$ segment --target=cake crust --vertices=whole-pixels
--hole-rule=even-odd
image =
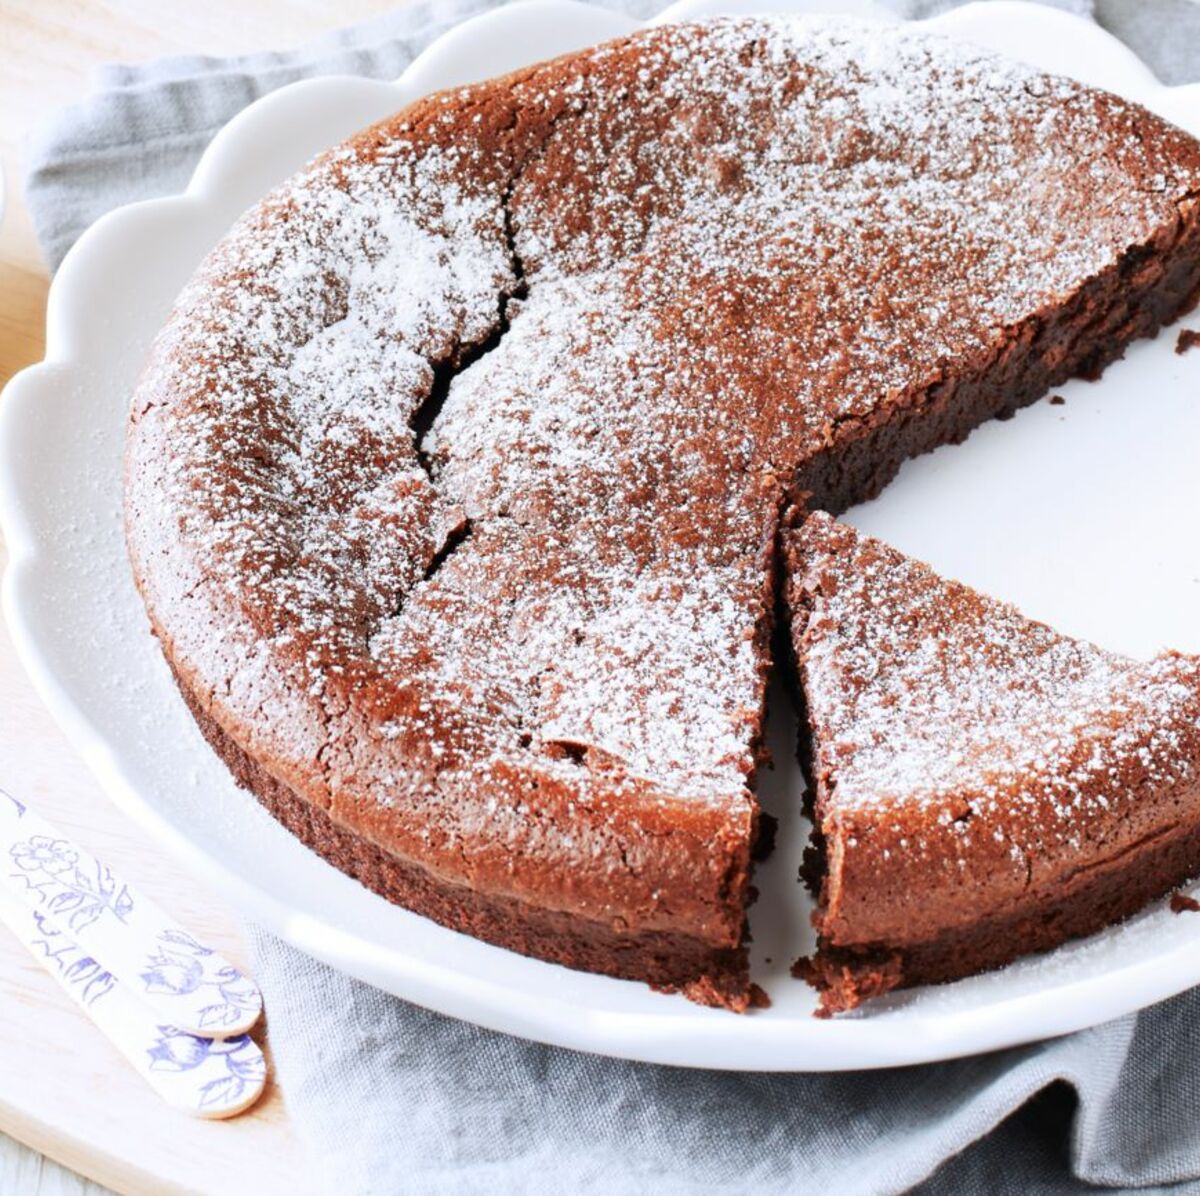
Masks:
[[[180,296],[134,398],[126,461],[126,527],[135,576],[166,658],[202,729],[242,782],[313,848],[390,898],[471,934],[570,965],[643,978],[740,1010],[752,999],[744,951],[766,682],[779,571],[780,512],[806,492],[832,511],[879,492],[901,463],[1110,360],[1193,302],[1200,287],[1200,147],[1138,106],[918,32],[836,20],[769,18],[661,28],[419,103],[319,159],[242,219]]]
[[[739,1011],[766,1003],[761,993],[746,983],[747,961],[744,946],[716,950],[708,941],[660,931],[630,934],[599,924],[436,879],[423,868],[409,864],[344,827],[285,786],[246,754],[198,704],[180,683],[180,691],[203,735],[240,785],[252,792],[275,819],[317,854],[382,897],[449,928],[502,947],[566,966],[621,978],[641,980],[664,992],[680,992],[698,1003]]]

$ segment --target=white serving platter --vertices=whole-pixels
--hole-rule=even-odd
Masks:
[[[763,802],[783,816],[781,845],[758,879],[763,894],[753,917],[756,976],[774,999],[772,1009],[738,1017],[651,992],[643,985],[569,971],[479,943],[385,903],[308,852],[240,791],[203,741],[175,692],[132,586],[121,534],[120,467],[127,403],[151,338],[190,272],[240,212],[315,153],[433,89],[477,79],[627,32],[634,21],[567,0],[529,0],[470,21],[439,40],[394,84],[336,77],[292,85],[252,105],[215,138],[185,195],[130,206],[101,219],[76,245],[59,271],[50,294],[46,361],[14,378],[0,402],[0,516],[10,553],[3,604],[20,656],[44,699],[118,805],[240,909],[302,950],[413,1002],[531,1039],[631,1058],[701,1067],[776,1070],[867,1068],[942,1059],[1056,1035],[1117,1017],[1200,983],[1200,915],[1174,915],[1161,906],[1094,938],[956,985],[905,993],[835,1021],[814,1020],[811,990],[788,976],[788,963],[807,946],[808,906],[794,875],[803,840],[790,713],[778,702],[770,724],[780,771],[767,777]],[[1200,467],[1200,352],[1176,356],[1173,331],[1136,347],[1098,383],[1062,387],[1065,405],[1040,404],[908,466],[880,500],[850,512],[852,522],[1073,633],[1139,656],[1166,644],[1200,652]],[[1166,89],[1129,52],[1094,26],[1056,10],[995,0],[958,9],[928,25],[1129,96],[1200,134],[1200,87]],[[762,4],[747,0],[685,0],[658,19],[669,21],[732,11],[819,9],[821,4]],[[889,19],[865,3],[836,6]]]

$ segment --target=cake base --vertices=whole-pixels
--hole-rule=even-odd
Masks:
[[[734,24],[658,32],[419,104],[321,159],[230,234],[170,319],[136,399],[126,466],[130,551],[152,624],[178,651],[172,663],[202,731],[242,785],[311,850],[392,902],[495,945],[576,968],[640,980],[735,1010],[751,1005],[744,917],[765,657],[742,655],[761,618],[757,549],[770,508],[804,499],[835,512],[878,493],[907,458],[964,438],[981,421],[1008,415],[1074,374],[1090,375],[1195,300],[1200,283],[1200,161],[1195,144],[1116,98],[1036,85],[1023,70],[895,41],[896,64],[865,80],[857,34]],[[592,840],[566,780],[562,812],[538,798],[552,835],[523,820],[520,838],[497,836],[498,819],[467,816],[446,835],[447,809],[495,800],[512,779],[485,776],[500,742],[538,773],[542,748],[611,756],[667,794],[724,793],[733,812],[729,837],[688,832],[675,808],[652,830],[614,815]],[[284,694],[310,694],[307,729],[262,758],[254,752],[274,713],[279,668],[291,669]],[[355,707],[330,742],[324,685],[356,660]],[[425,754],[463,759],[429,812]],[[264,644],[251,678],[229,652],[208,654],[209,628],[235,644]],[[496,613],[534,579],[547,583],[510,621]],[[349,776],[364,792],[323,801],[326,778]],[[416,281],[421,318],[396,323]],[[897,117],[916,70],[915,121]],[[716,702],[694,703],[693,692],[720,681]],[[877,29],[864,25],[864,46],[877,57]],[[890,954],[873,986],[896,980]],[[504,412],[480,412],[503,389]],[[778,195],[816,197],[784,209]],[[396,260],[421,264],[401,279]]]
[[[930,941],[898,947],[840,946],[820,938],[815,956],[798,961],[793,972],[819,989],[822,1003],[818,1015],[826,1017],[858,1006],[864,1000],[899,988],[947,982],[999,968],[1021,957],[1050,950],[1070,940],[1087,936],[1131,917],[1156,900],[1163,899],[1195,877],[1200,856],[1200,790],[1194,800],[1194,822],[1185,828],[1174,828],[1138,845],[1113,861],[1098,864],[1072,877],[1057,891],[1006,916],[942,934]]]
[[[252,760],[214,720],[172,667],[174,680],[202,734],[242,787],[248,790],[283,827],[326,861],[392,903],[466,935],[521,954],[571,968],[647,983],[663,992],[679,992],[698,1003],[739,1012],[769,1003],[763,991],[750,983],[747,948],[717,948],[701,939],[662,932],[618,933],[611,927],[557,911],[537,908],[511,898],[481,893],[443,881],[415,863],[403,860],[345,828]]]

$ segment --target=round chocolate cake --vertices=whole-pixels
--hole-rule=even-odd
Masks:
[[[128,443],[125,510],[132,562],[154,631],[199,726],[242,783],[311,848],[393,901],[481,939],[566,965],[642,980],[737,1010],[755,1002],[743,943],[759,815],[754,796],[777,598],[786,604],[797,555],[781,552],[782,527],[804,509],[836,511],[879,492],[904,461],[1030,402],[1072,375],[1090,375],[1191,304],[1200,288],[1200,144],[1146,111],[1112,96],[911,29],[832,19],[765,18],[661,27],[497,80],[429,97],[323,156],[245,215],[179,296],[134,399]],[[1109,847],[1083,836],[1079,866]]]

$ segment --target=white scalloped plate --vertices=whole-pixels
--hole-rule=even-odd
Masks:
[[[76,245],[58,273],[50,295],[46,361],[12,380],[0,406],[0,513],[11,557],[2,595],[12,635],[36,687],[116,802],[250,916],[312,955],[420,1004],[532,1039],[617,1055],[684,1065],[767,1070],[850,1069],[947,1058],[1059,1034],[1124,1014],[1200,982],[1200,917],[1155,910],[1083,943],[957,985],[900,995],[855,1016],[820,1023],[810,990],[787,976],[787,963],[805,944],[807,910],[793,876],[803,832],[794,810],[797,784],[785,718],[772,720],[781,771],[768,779],[765,803],[790,807],[780,848],[759,879],[764,893],[754,916],[756,970],[775,1002],[770,1010],[739,1018],[621,982],[532,961],[448,931],[379,900],[305,850],[238,789],[204,743],[174,691],[132,586],[121,537],[119,474],[127,401],[150,340],[193,267],[243,209],[319,150],[430,90],[490,75],[629,31],[633,21],[563,0],[532,0],[470,21],[431,46],[396,85],[340,77],[295,84],[256,103],[217,135],[184,196],[130,206],[101,219]],[[1144,655],[1165,643],[1200,651],[1200,538],[1190,532],[1200,502],[1200,354],[1172,355],[1173,335],[1137,347],[1098,384],[1065,386],[1066,406],[1040,405],[908,466],[882,499],[851,514],[855,522],[1058,625],[1114,648]],[[1163,89],[1129,52],[1091,25],[1048,8],[995,1],[955,11],[929,25],[1126,94],[1200,133],[1200,88]],[[659,20],[772,7],[741,0],[686,0]]]

